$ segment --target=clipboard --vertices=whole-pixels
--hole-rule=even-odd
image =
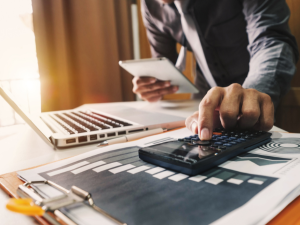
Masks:
[[[300,221],[300,216],[299,212],[300,206],[300,196],[294,200],[284,209],[267,224],[270,225],[279,225],[283,224],[288,225],[293,225],[298,224],[296,223]],[[9,173],[1,175],[0,176],[0,188],[5,192],[6,192],[9,197],[15,198],[19,198],[17,191],[19,185],[22,185],[26,182],[24,182],[18,178],[17,173],[18,172],[11,172],[13,173]],[[43,225],[51,225],[47,220],[40,216],[33,216],[37,222]],[[30,169],[36,168],[38,167],[34,167],[32,168],[27,168]]]
[[[109,214],[95,205],[92,197],[90,193],[76,186],[72,186],[70,190],[68,190],[53,182],[48,180],[42,180],[38,181],[30,181],[18,186],[17,195],[21,197],[21,199],[10,199],[6,207],[12,211],[20,212],[26,215],[40,215],[52,224],[57,225],[77,225],[77,223],[66,215],[63,210],[66,206],[67,207],[79,204],[84,204],[86,205],[96,212],[99,213],[115,223],[119,225],[127,225]],[[48,198],[44,197],[31,186],[37,184],[41,184],[48,185],[60,192],[60,195],[54,197]]]

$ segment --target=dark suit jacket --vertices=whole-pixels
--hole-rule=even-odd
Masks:
[[[247,88],[254,88],[271,96],[275,105],[279,103],[279,98],[283,96],[289,88],[291,79],[295,72],[295,63],[298,59],[298,51],[295,39],[291,34],[288,25],[288,21],[290,13],[287,5],[284,0],[191,0],[188,10],[194,19],[207,61],[208,65],[215,80],[218,86],[224,87],[236,82]],[[184,37],[181,26],[180,15],[174,4],[164,4],[159,0],[142,0],[142,13],[153,57],[168,57],[174,64],[177,60],[176,43],[184,44]],[[197,67],[197,74],[195,82],[196,86],[201,90],[197,97],[203,97],[210,87],[204,79],[199,67]],[[188,43],[187,48],[191,49]]]

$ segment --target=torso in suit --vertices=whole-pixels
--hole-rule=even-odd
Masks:
[[[290,82],[295,70],[295,62],[298,58],[298,54],[297,45],[295,39],[291,34],[288,26],[289,10],[284,0],[191,0],[189,6],[188,10],[196,25],[197,30],[209,68],[218,86],[225,87],[233,83],[238,83],[242,85],[246,88],[254,88],[271,96],[276,107],[280,97],[286,93],[289,88]],[[184,44],[185,42],[181,24],[180,15],[174,4],[164,4],[158,0],[143,0],[142,5],[142,14],[153,57],[167,57],[175,64],[178,55],[176,51],[176,43]],[[197,75],[195,81],[200,93],[194,97],[203,97],[210,88],[203,76],[199,67],[197,67]],[[191,50],[189,43],[187,44],[188,49]]]

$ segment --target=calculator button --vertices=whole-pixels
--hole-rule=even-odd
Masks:
[[[222,143],[227,143],[229,141],[227,140],[221,140]]]
[[[224,150],[226,150],[226,147],[224,146],[219,146],[219,149]]]
[[[228,136],[224,135],[219,138],[224,139],[228,138]]]
[[[184,140],[185,139],[179,138],[178,141],[183,142]]]
[[[234,145],[238,143],[234,141],[230,141],[232,142],[230,142],[228,143]]]
[[[230,137],[227,139],[232,140],[236,140],[238,138],[234,137]]]
[[[223,134],[219,132],[213,132],[214,136],[215,135],[221,136]]]
[[[223,146],[231,147],[232,145],[233,144],[225,143],[224,142]]]
[[[192,140],[189,138],[184,138],[185,143],[186,142],[190,142]]]
[[[218,145],[223,145],[223,143],[221,142],[216,142],[213,144]]]
[[[197,141],[201,139],[198,138],[191,138],[192,141]]]
[[[193,141],[193,143],[197,145],[200,145],[203,146],[201,145],[206,146],[211,144],[211,142],[209,141],[202,141],[198,140],[200,141]]]
[[[247,140],[243,138],[239,138],[238,140],[243,142]]]

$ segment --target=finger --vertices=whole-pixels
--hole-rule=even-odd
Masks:
[[[148,99],[144,99],[147,100],[149,102],[156,102],[162,99],[163,96],[157,96],[159,97],[155,97]]]
[[[188,129],[195,134],[199,133],[198,132],[198,121],[199,113],[198,111],[194,113],[185,120],[185,124]]]
[[[133,83],[139,86],[141,86],[154,83],[158,80],[157,79],[153,77],[137,77],[137,76],[133,78]]]
[[[253,89],[245,89],[244,92],[243,97],[243,101],[241,111],[241,116],[239,120],[239,128],[244,129],[250,128],[254,126],[258,121],[261,113],[260,106],[260,102],[259,93],[257,90]]]
[[[217,128],[222,128],[222,125],[220,119],[219,110],[215,110],[214,112],[213,119],[214,123],[213,121],[213,130]]]
[[[175,93],[178,89],[178,87],[176,86],[171,86],[169,87],[160,89],[148,92],[145,92],[140,94],[142,98],[146,100],[151,99],[156,97],[160,97],[164,95],[169,94]]]
[[[200,135],[200,139],[203,140],[207,140],[211,139],[213,127],[214,119],[214,115],[215,109],[219,106],[224,94],[224,89],[219,87],[215,87],[210,90],[202,100],[200,103],[199,107],[198,128],[198,132]]]
[[[171,87],[169,86],[171,85],[169,81],[157,81],[153,84],[151,84],[139,86],[134,87],[134,88],[133,92],[136,93],[141,93],[150,92],[155,90],[162,89],[167,87]]]
[[[274,123],[274,106],[270,96],[266,94],[262,93],[261,94],[261,113],[259,121],[259,130],[268,131],[273,127]]]
[[[220,110],[219,112],[222,125],[225,129],[229,129],[234,127],[237,123],[237,119],[240,113],[240,108],[241,102],[243,95],[243,89],[241,85],[237,84],[233,84],[231,85],[225,89],[225,92],[224,97],[220,106]]]

